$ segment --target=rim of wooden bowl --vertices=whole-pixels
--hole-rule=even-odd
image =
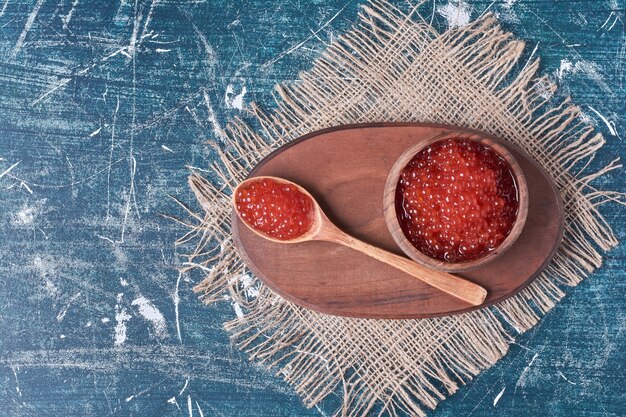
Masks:
[[[460,132],[445,132],[429,139],[422,141],[411,147],[401,154],[391,169],[386,181],[383,202],[385,221],[392,236],[405,254],[418,263],[440,271],[451,272],[461,272],[476,269],[496,259],[506,252],[515,242],[521,233],[526,222],[528,211],[528,187],[525,177],[519,164],[504,145],[505,141],[501,139],[476,133]],[[402,230],[397,217],[395,200],[397,184],[402,171],[414,156],[423,149],[438,141],[458,138],[479,142],[490,147],[507,161],[511,167],[518,192],[519,205],[516,219],[509,234],[498,247],[481,258],[465,262],[450,263],[435,259],[418,250],[407,238]]]

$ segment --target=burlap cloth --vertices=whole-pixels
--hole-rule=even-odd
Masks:
[[[579,109],[568,100],[556,103],[551,98],[556,88],[547,78],[537,76],[538,59],[518,64],[525,44],[501,29],[492,15],[486,15],[463,27],[440,34],[416,13],[417,6],[407,14],[382,1],[373,1],[362,7],[357,25],[331,45],[296,84],[277,86],[277,109],[267,115],[253,105],[253,121],[233,120],[223,131],[228,143],[220,152],[220,160],[211,167],[212,181],[195,174],[189,180],[205,214],[190,214],[197,221],[179,243],[193,243],[196,250],[185,258],[185,269],[201,271],[205,278],[195,287],[206,304],[225,299],[234,304],[238,317],[224,325],[235,344],[254,360],[277,370],[310,408],[334,391],[343,399],[337,414],[360,417],[374,411],[392,416],[402,412],[424,417],[424,408],[432,408],[466,382],[504,356],[515,335],[533,327],[564,295],[562,288],[576,285],[603,262],[601,254],[617,244],[616,238],[596,207],[606,201],[623,199],[623,195],[594,189],[589,183],[619,165],[615,162],[597,172],[588,172],[588,164],[605,141],[578,117]],[[461,315],[429,319],[396,321],[344,318],[320,314],[287,302],[251,275],[236,252],[230,232],[230,196],[233,188],[268,153],[306,133],[336,125],[379,121],[430,122],[470,127],[505,138],[528,151],[554,177],[563,197],[566,215],[564,239],[558,253],[540,277],[518,295],[492,307]]]

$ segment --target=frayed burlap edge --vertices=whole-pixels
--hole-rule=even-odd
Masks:
[[[189,213],[194,222],[179,244],[194,242],[196,250],[185,258],[184,270],[199,270],[206,276],[195,288],[205,304],[227,299],[235,305],[238,317],[225,325],[234,343],[255,361],[276,369],[294,388],[309,408],[331,393],[338,392],[343,402],[337,413],[346,416],[361,416],[373,411],[394,416],[400,411],[420,416],[473,377],[499,360],[507,351],[515,332],[507,331],[504,321],[520,333],[532,328],[564,295],[563,286],[574,286],[602,264],[602,254],[617,244],[615,235],[596,207],[607,201],[623,202],[623,194],[595,190],[590,182],[619,166],[616,161],[597,172],[588,172],[588,165],[605,140],[579,119],[579,108],[567,100],[554,104],[550,99],[556,88],[547,78],[537,76],[539,61],[530,59],[520,70],[514,70],[525,45],[502,30],[491,15],[484,16],[466,26],[439,34],[413,10],[407,15],[384,1],[372,1],[361,9],[359,24],[332,44],[294,86],[277,86],[277,109],[269,115],[253,105],[255,129],[240,119],[233,120],[223,132],[227,144],[210,170],[219,179],[215,184],[194,173],[189,182],[205,214]],[[417,320],[373,320],[336,317],[314,312],[287,302],[251,276],[235,250],[230,232],[230,195],[235,185],[267,154],[303,134],[336,125],[378,121],[427,122],[457,125],[482,130],[507,139],[529,152],[554,177],[564,201],[566,215],[564,240],[557,254],[541,276],[518,295],[489,308],[456,316]]]

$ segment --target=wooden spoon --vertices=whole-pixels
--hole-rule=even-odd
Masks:
[[[389,252],[359,240],[343,232],[330,221],[311,194],[304,188],[290,181],[280,178],[268,176],[260,176],[247,179],[238,185],[233,193],[233,205],[242,223],[249,227],[254,233],[266,239],[279,243],[299,243],[309,241],[324,241],[336,243],[351,248],[400,270],[435,288],[475,306],[482,304],[488,292],[482,287],[472,282],[451,274],[433,270],[418,264],[413,261]],[[311,214],[313,221],[310,229],[302,235],[296,238],[288,240],[282,240],[276,239],[250,226],[236,209],[235,197],[239,188],[251,182],[255,182],[262,179],[268,179],[280,183],[292,185],[311,199],[313,208]]]

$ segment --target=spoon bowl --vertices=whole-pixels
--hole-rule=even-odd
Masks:
[[[304,188],[297,184],[282,178],[270,176],[260,176],[246,179],[239,184],[235,189],[232,196],[232,204],[238,216],[247,227],[256,234],[268,240],[278,243],[285,243],[287,244],[300,243],[313,240],[320,240],[315,238],[321,231],[324,221],[321,217],[326,217],[315,198]],[[311,226],[309,230],[298,237],[286,240],[277,239],[255,228],[250,226],[248,222],[242,217],[240,212],[236,208],[236,196],[238,191],[242,188],[252,183],[259,181],[263,179],[267,179],[277,183],[290,185],[309,198],[312,204],[312,208],[309,215],[312,220]]]

